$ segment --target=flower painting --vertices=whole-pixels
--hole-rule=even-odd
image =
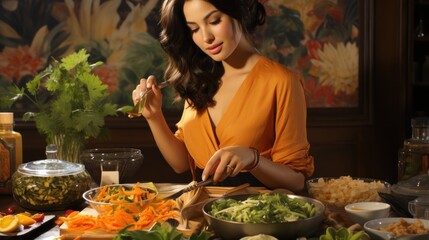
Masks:
[[[308,108],[332,107],[357,107],[359,102],[359,79],[358,75],[359,63],[359,51],[358,47],[359,29],[359,2],[355,0],[265,0],[265,4],[267,15],[267,20],[262,32],[258,34],[257,39],[258,47],[262,53],[292,69],[301,72],[304,77],[307,104]]]
[[[157,39],[156,20],[147,19],[156,14],[155,8],[161,0],[87,0],[83,1],[69,0],[1,0],[0,14],[0,80],[2,88],[0,91],[7,91],[7,87],[13,86],[22,87],[40,71],[46,67],[52,59],[60,59],[82,48],[86,49],[90,55],[90,62],[102,61],[104,64],[94,69],[94,73],[101,78],[104,84],[108,85],[111,100],[121,105],[132,105],[131,93],[141,78],[152,74],[161,80],[167,60]],[[17,109],[30,107],[20,104],[13,107]],[[171,108],[171,103],[166,105]]]
[[[163,0],[0,0],[0,91],[6,91],[10,87],[22,87],[40,71],[46,67],[52,59],[59,59],[83,47],[90,53],[91,62],[101,61],[105,63],[93,70],[108,87],[111,99],[119,105],[132,105],[131,93],[141,78],[153,74],[161,81],[167,59],[158,42],[158,13]],[[359,100],[359,48],[358,44],[359,32],[359,4],[357,0],[262,0],[267,12],[266,24],[255,35],[256,46],[262,54],[275,60],[294,70],[301,72],[304,77],[307,102],[309,108],[357,107]],[[164,97],[166,108],[179,108],[178,104],[173,104],[170,97]],[[29,107],[30,103],[20,103],[13,106],[17,110]],[[164,90],[167,95],[173,94],[171,90]]]

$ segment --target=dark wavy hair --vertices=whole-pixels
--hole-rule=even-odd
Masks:
[[[160,25],[161,29],[160,38],[160,42],[162,47],[168,56],[168,64],[165,72],[164,77],[172,82],[176,92],[176,100],[186,99],[190,106],[198,111],[202,110],[215,104],[214,97],[219,88],[224,70],[221,62],[214,61],[211,57],[206,54],[193,42],[191,32],[187,25],[183,10],[185,0],[164,0],[161,10]],[[262,25],[265,21],[265,10],[263,5],[257,0],[206,0],[220,11],[237,20],[243,30],[246,37],[250,40],[258,25]]]

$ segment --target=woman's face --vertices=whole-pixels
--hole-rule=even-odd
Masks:
[[[213,59],[216,61],[222,61],[228,58],[234,51],[237,47],[243,34],[237,21],[226,14],[221,12],[211,4],[209,2],[202,0],[186,0],[183,9],[187,24],[192,35],[192,39],[199,48]]]

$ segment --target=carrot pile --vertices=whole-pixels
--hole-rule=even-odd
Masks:
[[[151,192],[147,190],[140,187],[140,183],[138,182],[131,188],[133,189],[127,190],[123,185],[113,187],[106,185],[101,188],[99,193],[97,194],[93,200],[100,202],[120,204],[120,203],[141,202],[148,199],[152,199],[156,196],[155,192]]]
[[[149,202],[143,210],[136,212],[130,212],[129,209],[123,208],[110,209],[101,213],[96,216],[93,215],[83,214],[77,211],[72,212],[68,215],[57,219],[56,224],[60,225],[66,223],[69,232],[78,233],[82,233],[89,230],[103,230],[109,232],[116,232],[130,225],[129,230],[146,230],[153,226],[156,222],[163,222],[169,218],[178,218],[179,214],[177,205],[175,200],[171,199],[168,200],[164,200]],[[100,191],[100,194],[95,197],[95,200],[108,202],[117,201],[126,201],[128,204],[130,200],[119,196],[132,196],[132,200],[137,202],[151,197],[147,191],[138,187],[138,182],[136,186],[131,190],[120,189],[118,192],[109,192],[108,188]]]
[[[130,214],[122,209],[116,211],[112,211],[97,215],[98,216],[83,214],[81,214],[77,211],[72,212],[67,216],[59,217],[56,222],[59,225],[66,223],[69,232],[80,233],[90,230],[95,230],[100,229],[109,232],[116,232],[125,227],[131,224],[130,230],[137,230],[148,229],[157,222],[163,222],[169,218],[177,218],[179,214],[177,210],[177,206],[175,200],[169,199],[171,200],[163,200],[159,202],[155,202],[150,204],[141,212],[137,215]]]

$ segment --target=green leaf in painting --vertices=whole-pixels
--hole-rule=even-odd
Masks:
[[[275,44],[278,49],[282,48],[295,47],[299,47],[300,43],[304,38],[304,24],[300,18],[298,11],[286,7],[281,5],[279,14],[267,18],[268,33],[267,34],[273,38]]]

